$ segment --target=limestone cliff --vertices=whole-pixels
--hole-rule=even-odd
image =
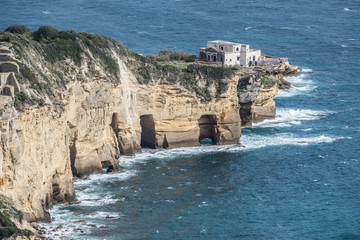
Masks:
[[[83,32],[65,31],[61,32],[51,27],[43,27],[33,33],[25,28],[20,31],[10,30],[0,33],[0,44],[15,54],[9,59],[20,68],[15,74],[18,90],[11,96],[0,95],[2,109],[0,119],[1,134],[0,171],[0,193],[11,199],[16,207],[22,211],[26,220],[31,221],[48,218],[45,209],[54,202],[71,201],[75,196],[72,182],[74,176],[83,177],[106,168],[110,170],[119,168],[118,157],[122,154],[133,154],[142,147],[161,148],[168,148],[199,145],[202,138],[211,138],[214,144],[229,144],[238,143],[241,135],[241,117],[245,123],[247,118],[253,121],[265,116],[275,116],[275,105],[272,99],[277,94],[278,82],[270,85],[259,75],[239,73],[233,69],[192,64],[180,67],[151,61],[127,49],[119,42],[97,35]]]

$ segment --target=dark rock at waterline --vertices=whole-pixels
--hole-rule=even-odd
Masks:
[[[282,82],[279,84],[279,89],[287,89],[291,88],[291,84],[285,80],[283,79],[279,80]]]

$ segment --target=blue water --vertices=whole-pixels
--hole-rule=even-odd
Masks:
[[[198,48],[205,45],[207,40],[219,39],[247,43],[270,55],[289,58],[290,62],[304,69],[301,76],[287,79],[299,87],[280,92],[276,100],[277,108],[277,119],[257,124],[250,128],[243,128],[242,147],[237,145],[216,147],[208,146],[157,151],[147,151],[134,157],[122,157],[120,161],[126,172],[109,175],[93,175],[87,180],[77,181],[75,185],[80,204],[56,206],[51,211],[54,220],[51,225],[44,225],[55,239],[61,235],[75,239],[349,239],[360,239],[360,106],[359,101],[360,89],[359,68],[360,50],[360,1],[338,0],[238,1],[234,0],[208,1],[173,0],[131,1],[109,0],[48,1],[32,0],[10,1],[0,0],[0,30],[14,24],[23,24],[35,31],[40,25],[53,25],[62,30],[68,29],[83,30],[105,35],[121,41],[132,50],[144,54],[155,53],[164,48],[187,51],[196,54]],[[50,232],[57,225],[64,225],[63,231]],[[86,224],[72,222],[77,220],[85,220]]]

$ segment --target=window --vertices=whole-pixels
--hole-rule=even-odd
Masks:
[[[239,51],[239,48],[236,48],[236,51]]]
[[[240,57],[237,57],[238,62],[240,59]]]
[[[232,59],[229,60],[232,61]]]

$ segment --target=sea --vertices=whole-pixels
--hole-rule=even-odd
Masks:
[[[360,239],[360,22],[360,0],[269,0],[129,0],[0,0],[0,29],[4,31],[9,25],[22,24],[35,31],[40,25],[52,25],[61,30],[71,29],[96,33],[119,40],[132,50],[145,55],[157,53],[162,49],[180,50],[194,54],[210,40],[224,40],[250,44],[252,48],[262,49],[263,53],[276,57],[288,57],[291,64],[299,66],[303,70],[299,76],[285,78],[295,86],[287,90],[281,90],[275,100],[277,108],[276,118],[243,128],[240,144],[224,146],[206,145],[165,150],[144,149],[141,154],[120,157],[120,165],[125,171],[121,173],[92,175],[87,179],[74,181],[78,204],[55,205],[50,210],[52,223],[39,224],[52,239],[235,239],[265,240],[286,239],[329,239],[352,240]]]

